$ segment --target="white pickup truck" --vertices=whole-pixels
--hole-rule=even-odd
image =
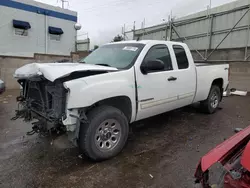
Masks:
[[[27,121],[37,119],[33,127],[33,132],[43,133],[57,131],[67,132],[69,139],[78,146],[83,153],[91,159],[98,161],[110,158],[118,154],[123,148],[128,138],[129,124],[133,122],[195,103],[200,102],[203,110],[208,113],[214,113],[222,98],[222,93],[228,88],[228,80],[229,64],[216,65],[206,64],[195,64],[188,46],[183,43],[164,41],[125,41],[103,45],[88,56],[79,63],[48,63],[41,64],[35,63],[26,65],[16,70],[14,76],[22,86],[22,94],[17,99],[23,108],[17,110],[16,118],[23,118]]]

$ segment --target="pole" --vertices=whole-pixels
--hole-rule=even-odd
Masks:
[[[207,24],[211,26],[210,27],[207,34],[208,41],[208,45],[205,53],[205,57],[207,58],[208,52],[209,49],[210,51],[212,43],[213,28],[213,22],[214,16],[213,15],[209,15],[208,20],[209,18],[209,22],[207,22],[211,24]]]
[[[133,40],[135,40],[135,22],[134,20],[133,29]]]
[[[170,17],[168,15],[168,22],[166,22],[166,26],[165,39],[167,42],[168,38],[168,25],[170,22]]]
[[[65,0],[61,0],[63,10],[65,8],[64,6],[64,2],[65,4],[67,2],[69,6],[69,1]]]
[[[48,21],[46,13],[45,16],[45,54],[49,53],[48,52],[48,32],[47,30],[48,26]]]
[[[124,23],[123,36],[123,40],[125,41],[126,40],[125,37],[126,37],[125,30],[125,25]]]
[[[76,30],[75,43],[75,52],[79,51],[78,50],[77,35],[77,31]]]
[[[169,28],[169,40],[172,41],[172,17],[170,15]]]
[[[145,29],[145,19],[144,17],[143,24],[143,38],[141,39],[144,39]]]
[[[171,9],[170,20],[169,25],[170,23],[169,28],[170,32],[169,36],[169,40],[172,41],[172,32],[173,28],[172,30],[173,19],[172,15],[172,11]]]
[[[249,40],[250,26],[250,15],[248,15],[248,23],[247,36],[246,44],[245,49],[245,55],[244,60],[247,60],[248,52],[248,46]]]

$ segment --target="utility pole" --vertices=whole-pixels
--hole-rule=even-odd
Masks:
[[[64,9],[64,3],[68,3],[69,5],[69,1],[65,0],[60,0],[62,4],[62,8]]]
[[[133,40],[135,40],[135,22],[134,20],[133,29]]]
[[[211,10],[212,6],[211,8],[212,2],[212,0],[210,0],[209,3],[209,17],[211,14]]]
[[[145,29],[145,21],[146,23],[145,17],[142,24],[143,32],[143,37],[144,39]]]
[[[124,36],[124,26],[122,26],[121,35]]]
[[[169,28],[169,39],[167,40],[171,41],[172,39],[172,26],[173,22],[172,24],[173,19],[172,16],[173,18],[172,13],[172,9],[171,12],[168,18]]]
[[[125,41],[126,40],[125,37],[126,37],[125,30],[125,25],[124,23],[123,36],[123,40]]]

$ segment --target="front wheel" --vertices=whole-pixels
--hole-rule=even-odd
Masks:
[[[201,107],[204,112],[211,114],[215,112],[218,107],[221,100],[221,92],[220,88],[216,85],[212,85],[212,86],[209,93],[208,98],[204,101],[201,102]]]
[[[87,156],[91,159],[95,161],[100,161],[108,159],[113,157],[117,155],[123,148],[127,140],[129,131],[128,121],[124,114],[118,109],[111,106],[99,106],[89,112],[87,115],[89,123],[81,124],[79,135],[79,146],[81,150]]]

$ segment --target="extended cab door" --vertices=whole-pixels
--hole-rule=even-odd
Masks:
[[[179,108],[190,104],[193,102],[196,91],[196,68],[190,51],[187,45],[183,44],[184,45],[174,44],[171,49],[174,52],[173,61],[177,66],[174,74],[177,78],[176,83],[175,81],[176,87],[176,92],[177,96],[176,107]]]
[[[143,74],[139,67],[136,68],[136,77],[137,83],[138,109],[137,116],[136,120],[138,120],[153,116],[168,111],[190,104],[192,101],[195,93],[196,79],[195,67],[190,66],[188,60],[187,56],[185,57],[183,56],[187,54],[182,46],[173,46],[168,43],[151,46],[144,58],[143,63],[152,60],[161,60],[165,64],[165,69],[160,71],[155,71],[145,74]]]

